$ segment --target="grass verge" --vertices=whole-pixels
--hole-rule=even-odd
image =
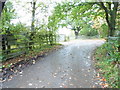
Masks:
[[[96,61],[95,66],[96,68],[98,73],[103,77],[105,78],[108,84],[108,88],[120,88],[120,79],[119,74],[120,76],[120,70],[119,72],[120,68],[120,56],[119,56],[120,54],[117,49],[117,45],[116,47],[117,44],[114,42],[110,43],[106,42],[105,44],[97,48],[94,55],[95,63]]]

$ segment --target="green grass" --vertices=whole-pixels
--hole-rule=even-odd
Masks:
[[[119,70],[118,66],[120,65],[120,55],[119,57],[120,53],[117,51],[117,47],[115,42],[111,44],[107,42],[108,43],[106,43],[97,49],[94,56],[96,60],[96,64],[95,65],[98,70],[99,68],[99,71],[98,71],[102,76],[106,78],[108,85],[109,83],[109,88],[120,88],[119,77]]]

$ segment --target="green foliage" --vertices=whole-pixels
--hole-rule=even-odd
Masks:
[[[53,13],[49,18],[48,28],[50,29],[57,30],[60,24],[58,23],[62,20],[65,20],[67,15],[67,10],[68,12],[69,8],[71,8],[70,4],[68,3],[64,3],[61,5],[62,4],[57,4],[57,5],[54,9]],[[61,25],[63,25],[62,23]],[[69,6],[69,7],[68,8],[68,6]]]
[[[103,24],[101,27],[100,33],[100,37],[102,37],[103,38],[108,36],[108,28],[106,24]]]
[[[58,29],[55,27],[52,28],[52,23],[50,26],[44,25],[43,24],[39,25],[40,26],[35,25],[35,30],[33,31],[30,30],[30,27],[25,27],[27,26],[21,23],[13,24],[11,23],[12,19],[16,18],[15,9],[14,10],[12,2],[8,1],[7,1],[3,10],[0,20],[0,29],[2,29],[2,33],[1,31],[0,33],[2,36],[3,40],[1,41],[0,42],[2,42],[2,46],[3,45],[1,50],[0,51],[0,60],[5,60],[16,57],[17,56],[19,56],[23,54],[27,54],[33,51],[34,50],[40,50],[40,49],[49,45],[51,46],[55,44],[56,44],[56,34],[54,30]],[[36,9],[40,7],[43,9],[42,12],[45,12],[47,7],[45,6],[41,6],[44,4],[42,3],[37,5]],[[29,48],[31,47],[32,49]]]
[[[80,35],[93,36],[94,36],[98,35],[98,31],[96,29],[92,28],[90,24],[84,24],[84,26],[80,32]]]
[[[10,27],[11,23],[11,19],[14,19],[15,17],[15,12],[14,14],[15,9],[14,11],[13,6],[11,2],[9,1],[8,0],[2,12],[2,14],[0,18],[0,27],[2,30],[1,34],[5,34],[7,29]]]
[[[88,28],[84,28],[80,31],[80,35],[90,36],[94,36],[98,35],[98,33],[96,29]]]
[[[120,52],[118,52],[118,47],[119,43],[118,45],[118,40],[114,41],[115,40],[111,40],[108,42],[106,42],[103,46],[99,47],[96,51],[95,57],[97,61],[96,63],[96,67],[102,70],[98,72],[102,74],[100,75],[102,75],[106,78],[108,83],[109,83],[109,87],[112,88],[118,88],[118,87],[120,88],[119,84],[119,80],[117,79],[120,79],[119,76],[119,67],[118,67],[120,64]]]
[[[69,25],[73,28],[75,28],[72,30],[76,30],[80,31],[81,29],[82,28],[83,28],[81,32],[82,35],[93,36],[98,34],[97,30],[91,28],[91,27],[93,23],[92,19],[94,15],[95,16],[96,15],[94,11],[95,9],[99,9],[97,8],[95,8],[93,3],[85,3],[71,2],[68,2],[64,3],[56,5],[55,9],[53,13],[49,18],[49,22],[48,26],[51,26],[52,28],[55,27],[57,29],[59,26],[60,25],[63,27]],[[79,28],[80,30],[77,29]]]

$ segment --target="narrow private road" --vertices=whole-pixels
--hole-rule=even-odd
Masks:
[[[22,73],[14,77],[12,80],[4,82],[3,84],[3,88],[91,88],[95,86],[96,79],[95,76],[96,73],[94,67],[92,57],[93,52],[98,46],[102,45],[105,41],[103,40],[91,39],[88,40],[76,40],[68,42],[62,43],[63,45],[64,43],[64,47],[60,49],[50,53],[49,55],[45,57],[40,59],[36,64],[31,66],[24,69]]]

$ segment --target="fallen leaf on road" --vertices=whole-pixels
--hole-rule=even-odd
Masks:
[[[54,73],[54,75],[57,75],[57,73]]]
[[[98,85],[98,83],[94,83],[97,85]]]
[[[67,86],[64,86],[64,88],[67,88]]]
[[[108,87],[108,84],[106,83],[105,82],[104,87]]]
[[[11,78],[7,80],[9,81],[13,79],[11,79]]]
[[[19,75],[22,76],[24,75]]]
[[[33,64],[37,63],[35,62],[37,61],[33,60]]]
[[[90,72],[90,70],[87,71]]]
[[[41,82],[43,81],[38,81]]]
[[[96,88],[96,86],[93,86],[93,88]]]
[[[23,66],[21,65],[20,63],[19,67]]]
[[[55,77],[57,76],[52,76]]]
[[[68,78],[71,79],[71,77]]]
[[[32,83],[27,84],[30,86],[32,86]]]
[[[73,86],[73,84],[69,84],[72,86]]]
[[[66,76],[66,74],[63,75]]]
[[[84,71],[84,69],[81,70]]]
[[[18,73],[20,74],[24,73],[22,72],[22,71]]]
[[[62,87],[61,85],[60,87]]]
[[[90,58],[90,56],[87,57]]]

